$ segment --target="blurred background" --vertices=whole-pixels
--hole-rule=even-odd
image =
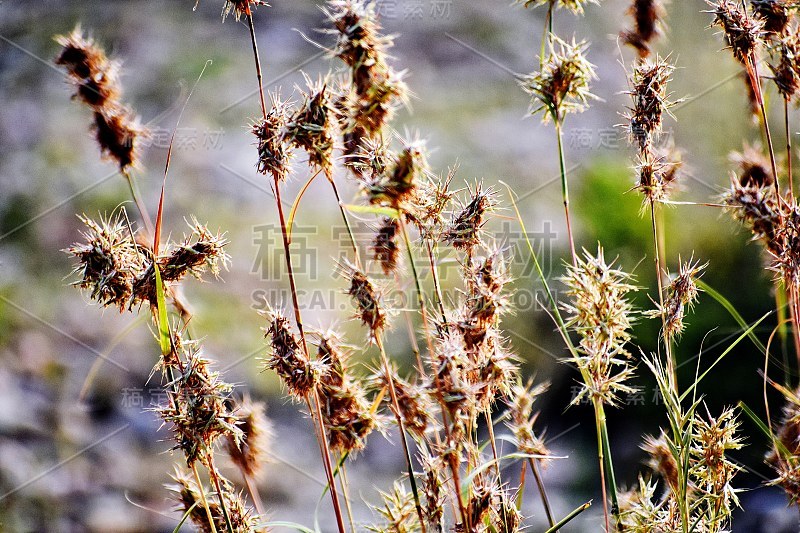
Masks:
[[[259,110],[247,25],[230,17],[221,23],[221,1],[181,2],[53,0],[0,4],[0,531],[171,532],[181,518],[165,489],[178,456],[170,453],[169,432],[147,408],[157,403],[158,379],[148,379],[159,353],[146,317],[98,308],[70,284],[71,261],[62,250],[80,238],[78,214],[108,214],[129,198],[126,184],[111,163],[100,160],[87,109],[70,100],[71,88],[52,61],[59,47],[52,38],[80,24],[123,64],[124,99],[152,132],[135,175],[147,205],[155,212],[169,137],[188,91],[207,61],[212,60],[190,101],[177,132],[167,193],[166,230],[179,239],[190,216],[227,233],[232,264],[223,281],[183,283],[207,352],[238,391],[266,401],[276,434],[259,487],[272,519],[313,525],[316,512],[323,531],[332,531],[328,501],[319,503],[324,476],[307,416],[284,398],[279,383],[258,361],[266,352],[258,309],[289,304],[274,203],[267,181],[255,172],[256,154],[248,126]],[[454,0],[384,0],[377,5],[387,32],[395,35],[394,66],[406,70],[413,98],[393,123],[397,131],[426,138],[431,166],[438,174],[457,164],[456,184],[506,182],[517,192],[525,222],[556,288],[566,250],[554,130],[526,113],[529,103],[515,76],[537,69],[545,10],[525,10],[507,3]],[[588,57],[597,67],[596,100],[588,111],[567,118],[564,130],[567,164],[570,169],[577,244],[593,251],[599,242],[642,286],[636,303],[648,309],[655,294],[650,226],[633,185],[632,154],[621,130],[632,51],[621,49],[616,35],[628,25],[628,1],[606,0],[579,18],[559,10],[554,23],[557,34],[590,41]],[[668,32],[655,49],[675,61],[673,99],[685,98],[665,125],[687,164],[675,200],[704,203],[716,199],[729,182],[729,153],[761,138],[749,112],[741,71],[712,29],[702,0],[681,0],[668,4]],[[563,531],[597,532],[601,512],[591,409],[568,406],[578,374],[559,359],[566,356],[549,319],[536,303],[543,297],[511,210],[505,209],[486,228],[514,248],[515,312],[504,324],[526,374],[553,385],[540,401],[541,423],[552,451],[570,459],[554,461],[544,473],[557,516],[592,498],[597,504]],[[747,321],[756,321],[775,304],[759,247],[717,208],[683,204],[666,210],[667,263],[674,271],[679,257],[711,262],[704,280],[728,297]],[[349,320],[351,311],[332,266],[347,247],[329,186],[321,180],[313,184],[298,212],[295,244],[307,324],[340,325],[352,345],[365,346],[363,331]],[[320,2],[275,0],[271,8],[259,7],[255,19],[267,87],[290,97],[306,73],[313,77],[341,67],[310,41],[331,46],[331,36],[316,31],[324,25]],[[742,421],[748,445],[736,458],[748,467],[738,478],[744,512],[734,522],[734,531],[798,531],[797,515],[779,490],[763,487],[772,474],[762,461],[767,442],[748,420]],[[654,384],[642,366],[639,381],[643,393],[609,415],[619,483],[631,486],[642,466],[641,438],[665,423]],[[703,365],[713,361],[738,334],[736,323],[712,298],[702,295],[678,348],[681,378],[691,383],[701,348]],[[760,357],[751,344],[741,343],[704,382],[710,413],[743,400],[762,416]],[[357,523],[378,520],[370,508],[404,468],[399,448],[375,433],[366,449],[349,467]],[[412,353],[400,319],[388,340],[389,353],[409,369]],[[643,353],[654,351],[658,324],[644,318],[635,328]],[[525,506],[532,532],[546,529],[536,492],[528,489]],[[309,175],[302,160],[284,192],[290,202]],[[453,290],[461,280],[454,257],[442,265],[446,288]],[[341,174],[345,200],[355,198],[356,186]],[[367,244],[374,226],[366,219],[357,225]],[[771,318],[757,331],[765,342],[775,323]],[[358,349],[356,358],[368,364],[376,354]],[[776,105],[776,146],[784,142]],[[238,483],[237,471],[225,464],[224,471]],[[406,275],[393,288],[408,289]]]

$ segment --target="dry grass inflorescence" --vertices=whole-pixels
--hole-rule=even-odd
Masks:
[[[322,10],[334,70],[282,99],[279,87],[265,93],[254,19],[269,9],[264,1],[225,1],[221,17],[232,16],[249,27],[260,105],[250,123],[258,171],[275,191],[275,215],[281,225],[291,302],[264,310],[265,369],[278,375],[288,396],[307,412],[335,521],[326,530],[355,531],[351,510],[359,501],[347,483],[347,467],[379,432],[395,440],[405,466],[392,488],[366,496],[378,517],[370,532],[514,532],[526,530],[526,518],[542,512],[551,532],[568,529],[568,523],[592,504],[580,502],[572,513],[557,517],[550,503],[541,470],[559,467],[539,428],[536,402],[548,386],[524,375],[502,322],[512,310],[510,251],[487,235],[484,226],[503,208],[519,217],[513,192],[487,181],[469,181],[459,188],[452,169],[440,176],[428,167],[425,143],[412,134],[399,135],[392,127],[393,115],[408,102],[409,89],[388,53],[393,39],[383,34],[375,5],[367,0],[328,0]],[[800,504],[800,390],[770,381],[786,399],[781,418],[763,422],[744,404],[712,414],[703,402],[702,381],[708,371],[699,368],[692,383],[679,382],[677,349],[687,316],[703,290],[722,298],[699,279],[710,266],[694,256],[671,269],[659,210],[670,203],[681,180],[681,150],[661,135],[676,103],[668,86],[678,71],[672,57],[651,51],[668,31],[664,19],[669,8],[660,0],[633,0],[619,42],[631,47],[635,59],[627,69],[630,106],[620,112],[633,154],[632,188],[642,195],[642,214],[651,230],[656,283],[651,309],[636,309],[632,296],[643,287],[599,244],[580,248],[570,219],[569,180],[562,140],[564,122],[591,106],[596,75],[585,40],[556,35],[556,16],[582,16],[586,10],[603,8],[601,1],[532,0],[515,2],[522,8],[546,10],[539,68],[519,81],[531,98],[530,112],[555,127],[569,255],[558,281],[547,280],[529,241],[534,270],[546,289],[548,312],[563,341],[564,361],[572,365],[581,386],[569,409],[591,407],[596,426],[597,474],[605,531],[709,533],[727,531],[739,501],[734,481],[741,468],[730,454],[756,440],[740,434],[742,411],[755,420],[770,440],[766,459],[792,504]],[[145,209],[134,180],[144,130],[131,109],[122,103],[118,61],[108,58],[100,45],[79,29],[56,39],[62,48],[55,61],[75,84],[74,98],[91,109],[92,127],[102,155],[116,164],[129,185],[137,214],[121,209],[100,217],[80,216],[85,227],[78,242],[65,251],[75,259],[74,283],[99,305],[133,313],[149,313],[155,334],[153,375],[163,387],[167,401],[153,410],[171,432],[174,448],[181,456],[169,488],[181,516],[202,532],[250,532],[270,529],[270,502],[261,500],[256,483],[269,451],[271,430],[263,405],[228,383],[205,354],[179,287],[188,278],[219,277],[228,265],[225,233],[211,230],[188,214],[189,232],[183,239],[162,241],[164,191],[155,219]],[[773,280],[779,314],[785,317],[800,361],[800,212],[793,191],[791,135],[783,156],[773,142],[764,95],[772,84],[783,105],[786,134],[800,83],[797,6],[784,0],[713,0],[705,14],[745,73],[765,142],[732,154],[731,188],[705,206],[725,210],[763,245],[764,266]],[[351,231],[349,248],[336,265],[340,287],[353,303],[350,318],[360,324],[364,337],[350,340],[376,357],[366,368],[353,361],[353,349],[341,331],[306,326],[290,251],[291,219],[284,214],[282,195],[295,155],[307,157],[309,181],[321,174],[331,185],[330,209],[338,211],[348,231],[353,209],[374,218],[375,233],[365,251]],[[649,459],[635,486],[623,491],[617,482],[606,410],[621,407],[621,396],[637,391],[636,371],[652,373],[663,400],[663,425],[658,436],[642,436],[641,445]],[[387,330],[403,318],[409,322],[414,368],[402,369],[385,340]],[[398,277],[401,269],[409,269],[415,286],[410,304],[395,309],[382,279],[372,279],[370,271]],[[649,317],[662,323],[657,352],[645,354],[635,346],[632,325]],[[438,270],[444,252],[457,257],[463,283],[456,297],[444,298]],[[343,203],[336,181],[344,175],[358,186],[358,206]],[[222,453],[240,470],[246,486],[238,488],[218,467]],[[542,507],[524,508],[522,496],[530,470]],[[500,429],[516,451],[502,456]],[[431,295],[422,291],[421,275],[433,281]],[[521,461],[519,474],[509,475],[505,465]],[[770,347],[755,341],[767,361]],[[748,325],[738,341],[753,335]],[[764,61],[773,75],[760,73]]]

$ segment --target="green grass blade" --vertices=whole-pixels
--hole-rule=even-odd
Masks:
[[[699,287],[710,296],[716,300],[721,306],[727,310],[730,314],[742,328],[748,328],[748,324],[735,308],[732,303],[728,300],[720,293],[699,278],[696,282]],[[761,353],[766,353],[766,348],[756,335],[751,333],[749,336],[752,341]]]
[[[593,504],[589,501],[580,506],[574,510],[564,518],[552,527],[548,529],[545,533],[554,533],[564,526],[580,514],[586,510]]]
[[[166,356],[170,353],[171,347],[171,342],[169,328],[165,293],[164,286],[158,265],[153,263],[156,281],[157,306],[158,316],[158,323],[159,339],[162,355]]]
[[[755,328],[760,325],[762,321],[772,314],[775,311],[770,311],[763,316],[745,331],[730,345],[724,351],[696,380],[680,397],[681,402],[696,388],[699,383],[725,356],[746,337],[750,336]]]

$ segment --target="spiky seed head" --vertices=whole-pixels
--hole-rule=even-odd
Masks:
[[[439,239],[446,223],[444,215],[445,210],[450,204],[455,193],[450,190],[450,185],[455,175],[455,168],[450,168],[446,177],[434,179],[427,175],[420,181],[410,207],[406,212],[406,216],[416,225],[423,238],[432,241]]]
[[[770,484],[780,486],[786,494],[791,504],[800,506],[800,389],[791,389],[775,384],[776,388],[780,391],[784,398],[784,403],[781,419],[776,431],[777,441],[775,447],[766,455],[766,460],[776,472],[777,476]]]
[[[333,161],[333,151],[338,125],[334,111],[331,93],[328,87],[329,80],[321,79],[313,83],[310,78],[306,77],[307,90],[300,90],[302,97],[302,102],[297,110],[288,120],[286,127],[286,140],[308,153],[308,162],[311,167],[323,170],[329,177],[332,173]]]
[[[226,0],[222,9],[222,18],[224,22],[228,15],[233,11],[236,21],[238,22],[242,16],[251,16],[256,6],[268,6],[269,4],[263,0]]]
[[[223,490],[222,495],[202,494],[203,489],[197,486],[196,481],[180,471],[176,472],[172,477],[176,484],[168,488],[175,493],[179,508],[184,513],[188,513],[188,517],[201,533],[210,533],[214,531],[231,531],[228,525],[228,520],[233,528],[231,533],[266,533],[265,529],[259,525],[259,520],[245,504],[241,493],[237,493],[228,480],[221,478],[220,483]],[[207,503],[208,511],[203,502]]]
[[[350,117],[354,125],[358,125],[367,135],[373,136],[382,130],[396,108],[405,101],[407,90],[403,81],[404,72],[397,72],[387,64],[386,49],[392,45],[392,39],[380,33],[381,28],[376,15],[374,3],[363,0],[329,0],[325,11],[334,29],[330,32],[337,34],[337,45],[332,51],[333,56],[338,57],[350,67],[354,94]]]
[[[121,172],[125,173],[137,163],[139,139],[146,133],[131,110],[120,105],[107,106],[94,113],[94,128],[96,139],[103,155],[117,163]]]
[[[309,361],[301,346],[301,342],[291,328],[288,319],[278,311],[271,308],[261,314],[267,319],[268,324],[265,329],[266,335],[270,340],[271,350],[271,357],[264,362],[267,368],[276,372],[286,386],[289,392],[298,400],[303,400],[312,392],[319,382],[322,375],[326,373],[327,369],[323,362],[315,361]]]
[[[679,490],[679,467],[671,449],[667,436],[662,432],[658,438],[649,435],[645,437],[644,442],[641,447],[648,457],[647,464],[651,470],[659,475],[673,491]]]
[[[546,122],[551,119],[562,123],[566,114],[581,112],[587,108],[589,100],[596,97],[590,92],[590,83],[595,77],[594,66],[584,57],[588,45],[585,41],[569,43],[551,34],[548,55],[544,58],[542,70],[524,77],[521,82],[522,88],[532,96],[530,112],[533,116],[543,110],[543,121]]]
[[[366,530],[376,533],[414,533],[421,530],[413,494],[407,490],[402,483],[395,481],[391,492],[379,491],[383,504],[372,508],[382,519],[384,524],[367,526]]]
[[[635,185],[636,189],[642,194],[643,199],[642,210],[654,203],[668,200],[680,176],[680,170],[683,165],[680,151],[671,144],[666,146],[651,150],[649,149],[643,153],[639,154],[636,170],[637,179]]]
[[[533,428],[540,414],[533,409],[536,398],[548,389],[549,384],[545,383],[534,386],[530,379],[526,384],[518,382],[512,389],[506,400],[508,417],[506,425],[513,434],[517,449],[523,453],[534,455],[549,456],[550,452],[543,441],[536,433]]]
[[[480,233],[486,221],[486,216],[497,204],[495,192],[492,188],[484,188],[482,182],[478,182],[474,187],[470,189],[468,198],[454,214],[450,222],[442,234],[442,240],[458,250],[468,250],[481,243]]]
[[[780,38],[778,46],[779,62],[776,64],[770,64],[770,68],[773,73],[773,80],[784,99],[791,102],[800,88],[800,34],[797,28],[793,28]]]
[[[205,465],[212,454],[215,441],[220,437],[231,438],[240,443],[243,436],[236,416],[227,406],[232,387],[221,379],[218,372],[210,371],[210,361],[202,356],[197,343],[183,343],[184,350],[182,366],[175,370],[179,373],[167,389],[169,400],[167,404],[154,408],[165,423],[172,426],[176,443],[175,447],[184,453],[188,466],[193,465],[198,459]]]
[[[708,12],[714,15],[712,26],[720,27],[727,43],[732,52],[735,59],[745,65],[750,65],[753,60],[756,51],[762,41],[763,33],[763,22],[751,16],[738,0],[705,0],[713,8]]]
[[[647,58],[650,54],[651,42],[664,33],[662,29],[665,10],[661,0],[633,0],[628,10],[628,14],[633,18],[633,28],[622,32],[621,37],[624,43],[634,47],[638,52],[640,58]]]
[[[598,246],[597,254],[593,255],[585,251],[575,264],[567,266],[567,275],[561,279],[567,287],[571,300],[564,307],[568,314],[567,325],[580,336],[579,350],[583,355],[573,362],[580,368],[584,381],[582,391],[572,400],[575,405],[587,396],[591,397],[614,406],[618,401],[619,394],[634,392],[634,388],[627,384],[633,373],[626,360],[628,353],[625,346],[632,336],[630,330],[635,317],[635,311],[629,299],[629,294],[637,289],[631,282],[631,276],[605,261],[603,250]]]
[[[398,263],[398,257],[400,250],[397,240],[400,232],[400,226],[398,220],[394,218],[385,217],[382,222],[375,235],[372,246],[373,255],[373,259],[379,263],[384,273],[388,275],[392,273],[396,270]]]
[[[230,434],[226,440],[226,448],[230,458],[248,477],[255,478],[260,473],[263,465],[267,460],[266,454],[269,450],[272,437],[272,425],[265,413],[265,404],[261,402],[255,402],[248,398],[236,405],[234,411],[239,421],[238,426],[242,433],[240,442]]]
[[[97,222],[85,216],[78,217],[87,228],[81,232],[86,242],[74,244],[64,251],[78,260],[72,273],[80,275],[80,279],[72,284],[88,291],[91,298],[104,307],[113,305],[122,312],[126,309],[132,296],[135,280],[145,266],[143,260],[144,250],[140,250],[124,218],[119,215],[112,218],[101,218]]]
[[[326,428],[331,449],[345,453],[354,453],[364,448],[367,436],[378,427],[378,419],[372,411],[361,379],[352,376],[347,365],[348,354],[341,344],[340,336],[332,330],[315,332],[318,342],[317,360],[328,370],[321,376],[319,391],[322,402],[323,423]]]
[[[754,15],[763,22],[763,31],[771,38],[778,38],[788,29],[790,18],[789,8],[791,3],[786,0],[751,0],[751,4]]]
[[[664,318],[665,325],[662,334],[667,339],[671,341],[681,334],[685,328],[684,319],[686,308],[691,309],[696,301],[700,290],[696,283],[709,263],[701,264],[692,259],[687,262],[681,264],[678,272],[673,278],[666,290],[666,296],[664,300],[663,307],[659,304],[655,310],[644,313],[646,316]]]
[[[163,279],[167,281],[177,281],[189,274],[198,279],[202,279],[202,275],[207,272],[218,278],[222,269],[227,269],[230,262],[230,256],[225,252],[224,248],[229,242],[224,234],[211,232],[206,226],[198,222],[196,218],[192,218],[189,224],[191,232],[185,236],[182,242],[170,247],[169,251],[164,257],[159,259],[160,266]]]
[[[54,63],[65,68],[71,81],[76,87],[76,97],[92,108],[98,110],[102,109],[108,105],[112,105],[118,100],[120,93],[118,78],[119,63],[115,61],[109,60],[102,48],[90,37],[84,37],[80,27],[76,27],[68,36],[57,36],[56,40],[62,48]]]
[[[423,387],[399,376],[396,367],[391,367],[389,376],[382,370],[376,373],[371,380],[375,388],[388,390],[390,385],[388,380],[392,380],[400,411],[400,415],[407,431],[421,439],[425,440],[427,430],[433,425],[433,419],[431,415],[432,407],[429,397],[425,393]],[[391,403],[387,394],[385,400],[387,404]]]
[[[727,524],[733,507],[738,506],[739,502],[736,491],[731,485],[732,479],[742,469],[728,458],[729,451],[743,448],[742,440],[737,434],[739,424],[734,409],[726,409],[717,418],[709,415],[705,418],[696,413],[692,427],[692,442],[690,453],[693,460],[689,473],[701,491],[706,494],[715,507],[713,519],[716,526]],[[711,530],[720,531],[716,528]]]
[[[370,203],[374,205],[386,205],[398,209],[406,210],[416,196],[418,180],[427,173],[427,164],[425,154],[424,143],[418,139],[409,140],[401,139],[402,147],[398,153],[390,155],[388,148],[388,141],[381,141],[369,142],[365,145],[364,158],[361,164],[365,171],[361,180],[361,185]]]
[[[729,157],[730,161],[739,168],[738,179],[739,183],[743,186],[769,187],[774,183],[774,176],[769,161],[759,144],[751,145],[745,144],[742,152],[732,152]]]
[[[280,181],[285,181],[289,173],[292,153],[287,141],[287,127],[291,110],[291,103],[282,100],[278,94],[272,94],[273,105],[266,117],[259,119],[252,124],[251,130],[256,139],[256,144],[258,152],[258,159],[257,168],[258,172],[265,175],[269,173],[274,178]]]
[[[340,272],[349,284],[347,293],[351,298],[356,309],[356,315],[368,329],[371,338],[377,337],[387,326],[387,312],[383,305],[381,292],[362,270],[345,259],[339,266]]]
[[[675,68],[664,59],[657,57],[652,61],[648,60],[640,61],[635,65],[631,81],[631,88],[628,92],[632,97],[633,105],[627,114],[628,122],[628,132],[630,141],[638,145],[640,152],[645,152],[658,137],[661,132],[664,114],[669,112],[669,108],[675,104],[668,101],[669,95],[667,87]]]

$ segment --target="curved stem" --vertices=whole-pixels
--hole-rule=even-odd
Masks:
[[[791,133],[790,129],[788,99],[784,98],[784,120],[786,140],[787,170],[787,179],[789,183],[789,190],[792,202],[793,204],[795,200],[793,186],[793,180],[792,161],[793,157],[792,150]]]

